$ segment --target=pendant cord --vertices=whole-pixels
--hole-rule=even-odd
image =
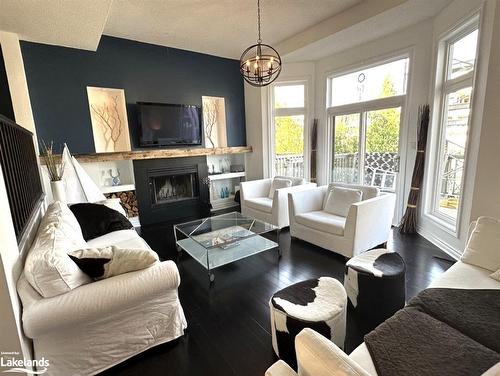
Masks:
[[[257,0],[258,6],[258,38],[257,42],[260,44],[262,42],[261,37],[261,22],[260,5],[260,0]]]

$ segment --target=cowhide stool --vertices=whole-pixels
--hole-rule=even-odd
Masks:
[[[269,301],[272,332],[272,345],[277,356],[292,366],[296,365],[295,349],[294,344],[295,336],[304,328],[310,328],[320,333],[343,349],[346,330],[346,318],[347,296],[343,285],[334,278],[321,277],[300,282],[285,288],[275,293]]]
[[[383,249],[375,249],[356,256],[349,260],[346,264],[344,283],[350,305],[354,313],[360,320],[363,332],[367,333],[405,306],[405,264],[399,254]]]

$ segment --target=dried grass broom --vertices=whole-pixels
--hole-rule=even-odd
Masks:
[[[41,147],[42,151],[41,156],[45,163],[50,180],[51,181],[58,181],[62,180],[63,175],[65,166],[62,158],[54,153],[53,142],[48,145],[41,139]]]
[[[310,181],[312,182],[316,182],[317,180],[317,137],[318,119],[314,119],[311,134],[311,147],[310,174]]]
[[[429,105],[424,105],[419,108],[418,121],[419,125],[417,137],[417,153],[412,178],[411,186],[408,198],[407,208],[399,227],[399,232],[405,234],[412,234],[416,233],[417,219],[418,215],[417,210],[424,173],[425,155],[429,122]]]

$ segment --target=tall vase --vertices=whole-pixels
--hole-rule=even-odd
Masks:
[[[64,181],[60,180],[58,181],[51,181],[51,189],[54,203],[56,201],[60,201],[64,203],[66,202],[66,194],[65,190]]]

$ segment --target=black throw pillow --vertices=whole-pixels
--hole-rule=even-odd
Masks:
[[[134,228],[133,226],[127,218],[117,211],[101,204],[87,203],[80,203],[68,206],[75,216],[81,228],[84,239],[87,241],[114,231]]]

